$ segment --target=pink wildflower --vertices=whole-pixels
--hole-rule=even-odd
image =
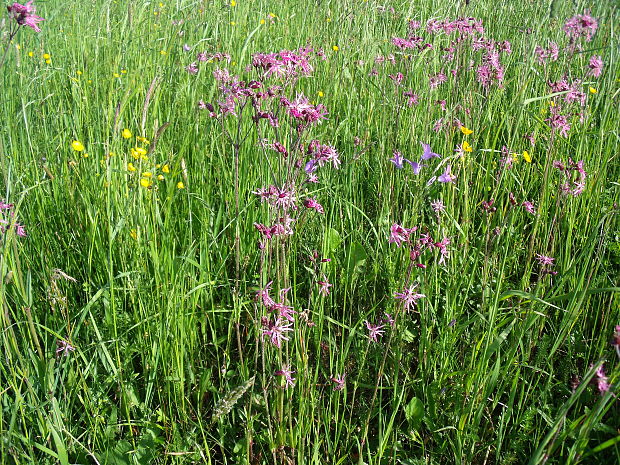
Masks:
[[[596,381],[598,389],[601,395],[608,391],[611,386],[608,381],[608,377],[606,375],[604,371],[603,364],[601,364],[596,371]]]
[[[325,281],[318,281],[319,287],[320,285],[319,293],[324,296],[325,296],[329,295],[330,291],[330,287],[334,286],[326,280],[328,279],[325,279]]]
[[[378,342],[377,338],[383,335],[384,331],[382,328],[386,325],[378,325],[372,324],[365,320],[365,324],[369,332],[368,336],[370,340],[374,342]]]
[[[590,57],[589,64],[588,66],[590,70],[590,72],[594,77],[598,77],[602,74],[603,62],[600,56],[596,55],[592,55],[594,56]]]
[[[390,237],[387,243],[396,243],[399,248],[403,242],[409,242],[410,235],[417,230],[417,227],[409,228],[405,228],[395,223],[390,227]]]
[[[331,381],[335,383],[334,390],[335,391],[340,391],[344,389],[345,385],[345,379],[346,375],[342,374],[344,375],[337,375],[334,377],[330,378]]]
[[[199,70],[197,66],[196,62],[192,62],[192,63],[185,68],[185,69],[189,74],[193,74],[193,75],[197,74]]]
[[[24,26],[32,28],[34,31],[39,32],[41,31],[37,24],[45,19],[35,15],[36,7],[32,4],[34,0],[30,0],[24,5],[17,3],[7,6],[9,17],[15,19],[20,26]]]
[[[281,370],[277,370],[274,374],[274,375],[279,376],[283,376],[285,381],[285,385],[282,387],[285,389],[289,387],[294,387],[295,385],[295,379],[294,377],[293,379],[291,375],[296,372],[295,371],[291,371],[288,365],[283,365]]]
[[[535,215],[536,213],[535,207],[534,206],[532,202],[528,201],[524,201],[522,204],[522,205],[528,213]]]
[[[310,197],[310,198],[305,199],[303,203],[306,208],[311,209],[315,209],[318,213],[323,214],[324,210],[321,204],[316,201],[315,199]]]
[[[271,281],[266,284],[264,288],[259,290],[256,294],[256,299],[261,301],[263,305],[269,309],[276,303],[270,296],[270,292],[273,281]]]
[[[273,345],[280,348],[283,341],[287,341],[290,339],[285,336],[286,332],[294,331],[291,327],[292,323],[287,323],[280,318],[277,318],[275,322],[273,322],[268,318],[263,316],[262,320],[263,330],[262,328],[263,337],[268,337]]]
[[[414,289],[417,286],[413,285],[407,288],[406,288],[400,293],[395,293],[394,296],[397,300],[403,301],[404,310],[408,312],[411,308],[416,306],[419,299],[426,297],[424,294],[415,293]]]
[[[571,40],[574,41],[583,36],[588,43],[592,38],[598,27],[598,23],[596,19],[589,15],[589,11],[581,15],[576,15],[566,21],[563,27],[564,31]]]
[[[64,340],[58,340],[57,343],[56,356],[68,356],[70,352],[74,351],[75,349],[69,342],[63,339]]]
[[[536,259],[541,266],[553,266],[554,264],[555,259],[551,257],[540,254],[536,254]]]

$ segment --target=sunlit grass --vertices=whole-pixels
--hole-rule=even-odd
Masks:
[[[433,464],[614,463],[620,460],[617,393],[619,358],[610,342],[620,321],[620,285],[618,120],[617,13],[610,4],[581,2],[429,2],[319,1],[315,2],[221,1],[131,2],[94,0],[86,2],[36,2],[42,31],[23,30],[12,40],[0,78],[0,201],[14,206],[0,211],[0,301],[2,305],[0,383],[0,463],[301,463]],[[337,150],[342,165],[318,168],[319,184],[305,184],[293,236],[257,247],[261,237],[254,224],[273,225],[280,220],[253,192],[288,178],[294,170],[296,133],[281,108],[279,136],[291,153],[288,159],[258,144],[263,137],[273,144],[277,132],[263,120],[258,133],[247,109],[240,121],[231,115],[221,123],[198,105],[222,101],[213,71],[225,67],[234,75],[260,77],[250,66],[253,54],[292,50],[311,45],[313,71],[283,91],[290,101],[302,92],[313,106],[325,105],[327,118],[304,133],[304,151],[313,138]],[[397,49],[391,39],[422,35],[428,19],[455,19],[463,15],[483,19],[487,38],[511,42],[511,53],[502,54],[503,82],[485,87],[476,79],[481,53],[467,48],[451,63],[445,56],[448,39],[438,39],[434,49]],[[282,288],[291,288],[283,302],[295,307],[295,323],[279,349],[263,335],[261,317],[271,317],[255,294],[271,280],[276,301]],[[566,138],[549,126],[556,101],[549,83],[581,79],[586,104],[573,106]],[[588,9],[599,20],[596,35],[575,54],[566,53],[565,20]],[[535,48],[553,41],[562,47],[557,61],[538,64]],[[395,295],[410,288],[421,295],[406,313]],[[600,78],[587,72],[590,56],[600,55],[604,64]],[[306,196],[317,200],[325,211],[302,209]],[[579,193],[580,171],[569,162],[584,161],[585,187]],[[601,363],[612,388],[599,393]],[[389,238],[394,224],[405,239],[400,247]],[[441,157],[422,160],[423,143]],[[199,61],[198,53],[231,55]],[[419,32],[408,32],[411,19],[422,23]],[[464,69],[457,80],[449,74],[454,65]],[[410,253],[413,244],[422,244],[419,255]]]

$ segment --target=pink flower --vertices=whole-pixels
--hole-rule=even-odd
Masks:
[[[35,15],[36,8],[32,4],[34,0],[30,0],[25,4],[13,3],[13,5],[7,6],[9,17],[15,19],[19,25],[27,26],[40,33],[40,29],[37,24],[45,19]]]
[[[26,233],[25,229],[22,224],[16,223],[15,226],[15,228],[17,236],[22,237],[26,237],[27,234]]]
[[[429,84],[431,89],[435,89],[436,88],[441,84],[446,82],[447,80],[447,76],[442,72],[441,72],[436,75],[432,76],[429,77]]]
[[[64,340],[58,340],[57,343],[56,356],[68,356],[70,352],[74,351],[75,349],[68,341]]]
[[[441,200],[440,199],[436,199],[438,200],[435,200],[430,203],[431,207],[435,213],[440,213],[444,211],[445,210],[445,206]]]
[[[551,106],[550,117],[545,120],[549,122],[550,126],[553,131],[557,131],[561,136],[566,137],[568,136],[568,131],[570,130],[571,126],[568,120],[567,116],[560,113],[561,109],[559,105]]]
[[[256,294],[256,299],[261,301],[266,308],[270,309],[276,303],[269,295],[273,281],[268,282],[264,288],[259,290]]]
[[[389,78],[397,85],[401,85],[401,84],[404,79],[404,75],[400,72],[394,75],[388,75]]]
[[[287,341],[290,339],[284,335],[287,332],[294,331],[291,327],[293,323],[287,323],[283,320],[281,318],[277,318],[275,322],[272,322],[268,317],[263,317],[262,320],[263,330],[262,328],[263,337],[269,337],[271,343],[276,347],[281,348],[282,341]]]
[[[396,243],[399,248],[403,242],[409,242],[409,238],[412,233],[417,230],[417,227],[411,228],[405,228],[395,223],[390,227],[390,237],[387,243]]]
[[[386,325],[376,325],[372,324],[365,320],[365,324],[369,332],[369,339],[374,342],[378,342],[377,338],[383,335],[384,331],[382,328]]]
[[[288,365],[283,365],[281,370],[277,370],[274,374],[274,375],[279,376],[284,376],[285,382],[285,386],[283,386],[284,389],[295,386],[295,379],[291,375],[296,372],[290,370]]]
[[[294,118],[310,124],[317,123],[326,118],[327,112],[326,108],[322,104],[312,105],[307,98],[302,94],[298,94],[295,100],[291,101],[283,100],[283,104],[288,108],[289,115]]]
[[[594,77],[598,77],[602,74],[603,62],[600,56],[596,55],[594,55],[590,58],[589,63],[590,72]]]
[[[326,281],[318,281],[319,287],[320,285],[319,293],[324,296],[326,296],[330,293],[330,289],[333,285],[327,281],[327,279],[324,280]]]
[[[407,288],[406,288],[400,293],[395,293],[394,296],[397,300],[403,301],[404,310],[408,312],[411,308],[416,306],[419,299],[426,297],[424,294],[415,293],[414,289],[417,286],[413,285]]]
[[[522,205],[528,213],[535,215],[536,213],[535,207],[534,206],[532,202],[528,201],[524,201],[522,204]]]
[[[536,254],[536,259],[541,266],[553,266],[554,264],[555,259],[551,257],[542,255],[543,254]]]
[[[584,14],[575,16],[567,20],[563,27],[564,31],[571,40],[574,41],[580,37],[584,37],[587,42],[591,41],[592,37],[598,28],[598,23],[596,19],[589,15],[588,10]]]
[[[410,107],[414,105],[418,105],[419,101],[419,96],[411,91],[410,89],[409,91],[407,91],[403,92],[403,96],[408,98],[407,99],[407,105]]]
[[[603,394],[609,390],[611,386],[608,381],[608,377],[606,376],[604,370],[602,363],[597,369],[595,373],[597,386],[599,390],[600,394]]]
[[[547,60],[552,61],[557,61],[559,54],[559,49],[558,45],[554,42],[550,42],[548,50],[540,46],[536,46],[535,51],[539,65],[546,65]]]
[[[335,383],[334,390],[335,391],[340,391],[344,389],[345,385],[345,379],[346,375],[342,374],[344,375],[337,375],[334,377],[330,378],[331,381]]]
[[[305,199],[303,203],[306,208],[311,209],[315,209],[318,213],[323,214],[324,210],[321,204],[316,201],[315,199],[310,197],[310,198]]]
[[[189,74],[193,74],[193,75],[197,74],[199,70],[197,66],[196,62],[192,62],[192,63],[185,68],[185,69]]]

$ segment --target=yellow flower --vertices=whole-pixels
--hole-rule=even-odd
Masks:
[[[326,22],[331,22],[331,18],[329,17],[327,17],[326,20]]]
[[[471,130],[464,126],[460,126],[460,128],[461,132],[465,135],[469,135],[473,133],[473,130]]]
[[[136,136],[136,138],[138,141],[148,145],[151,142],[145,138],[146,137],[140,136]]]
[[[261,19],[260,22],[261,25],[264,25],[265,23],[265,19]]]
[[[76,151],[79,152],[84,150],[84,145],[79,141],[75,140],[71,143],[71,147]]]
[[[267,15],[272,18],[276,18],[278,16],[274,13],[271,12]]]
[[[47,59],[49,60],[45,60],[46,65],[47,64],[51,64],[51,59]]]
[[[230,5],[231,7],[235,7],[237,4],[235,0],[231,0]]]
[[[44,55],[43,53],[43,58],[44,60],[48,60],[52,58],[51,57],[49,54],[45,53]]]
[[[236,22],[235,21],[231,21],[230,24],[231,26],[235,26],[236,24]]]
[[[144,172],[143,171],[142,176],[146,178],[150,178],[152,177],[152,173],[150,172]]]
[[[530,154],[526,151],[523,151],[523,155],[522,153],[524,159],[527,163],[531,163],[532,161]]]
[[[339,48],[337,45],[334,45],[332,48],[333,51],[336,52],[340,49]]]
[[[32,51],[30,51],[29,53],[28,51],[28,56],[30,57],[34,57],[32,56],[34,55]]]
[[[146,178],[142,178],[140,181],[140,185],[145,188],[147,188],[151,186],[151,182],[150,180]]]
[[[77,75],[81,75],[84,73],[80,70],[77,70],[76,73]]]
[[[144,157],[147,153],[146,149],[145,149],[141,147],[135,147],[131,149],[131,153],[134,158],[136,159]]]
[[[160,175],[157,176],[158,181],[162,181],[164,180],[164,176],[160,174]]]
[[[162,56],[166,55],[167,53],[167,51],[165,50],[161,50],[160,53]]]
[[[598,92],[597,89],[590,86],[589,89],[590,93],[595,94]]]
[[[136,229],[131,229],[129,234],[131,235],[129,236],[135,240],[137,240],[137,233]]]
[[[470,144],[466,141],[464,141],[462,145],[462,148],[464,152],[468,152],[468,153],[472,152],[473,149]]]
[[[130,130],[126,128],[122,130],[122,136],[124,139],[128,139],[132,137],[132,134]]]
[[[129,162],[127,166],[128,171],[132,172],[136,171],[136,169],[133,164],[134,163]]]
[[[89,154],[85,152],[84,151],[83,156],[84,158],[88,158],[89,156]]]
[[[120,78],[120,74],[116,73],[115,73],[112,75],[116,78]]]
[[[165,164],[162,168],[162,172],[168,174],[170,171],[169,165]]]
[[[318,97],[323,97],[324,95],[325,94],[321,91],[318,92]]]
[[[177,189],[184,189],[185,187],[183,183],[183,181],[182,183],[181,181],[177,183]]]

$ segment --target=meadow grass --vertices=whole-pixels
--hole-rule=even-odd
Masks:
[[[390,2],[360,1],[73,1],[37,1],[41,33],[23,28],[10,44],[0,77],[0,200],[14,207],[1,210],[0,263],[1,348],[0,379],[0,463],[207,464],[559,464],[620,462],[619,409],[616,397],[620,351],[620,222],[618,15],[613,2],[553,1],[492,2],[487,0]],[[223,67],[245,79],[263,77],[252,67],[252,54],[294,50],[311,45],[312,72],[287,82],[282,92],[291,102],[301,93],[328,111],[326,119],[299,131],[278,100],[270,107],[280,118],[280,128],[252,122],[250,104],[229,116],[213,118],[197,102],[216,104],[223,98],[213,71]],[[482,52],[461,47],[452,61],[445,57],[450,38],[424,32],[428,20],[470,17],[482,19],[486,38],[511,43],[511,53],[501,53],[504,81],[483,86],[475,74]],[[313,138],[338,150],[340,169],[329,163],[318,169],[319,184],[297,184],[298,210],[271,209],[253,193],[269,185],[299,182]],[[272,280],[271,298],[291,287],[281,302],[298,312],[279,348],[264,334],[276,317],[254,296]],[[567,19],[587,11],[599,21],[593,40],[578,39],[574,51],[562,27]],[[442,157],[426,160],[417,176],[409,163],[398,169],[390,160],[396,150],[411,161],[419,161],[423,141]],[[548,84],[564,79],[581,87],[585,103],[567,104]],[[290,234],[265,240],[253,224],[275,225],[289,214],[297,219]],[[391,38],[422,35],[434,48],[398,49]],[[564,136],[549,121],[557,107],[568,109],[571,128]],[[558,59],[539,64],[535,46],[548,47],[551,40],[560,46]],[[422,295],[409,310],[394,295],[410,287]],[[259,143],[264,138],[281,141],[289,152],[287,158]],[[567,195],[580,175],[572,162],[583,161],[586,187]],[[601,56],[604,71],[596,78],[587,68],[591,55]],[[394,224],[402,226],[403,245],[388,241]],[[321,203],[323,215],[300,204],[308,196]],[[447,81],[431,89],[428,78],[445,72]],[[404,91],[416,92],[419,102],[408,106]],[[438,180],[450,164],[453,183]],[[367,329],[375,324],[381,332],[374,341]],[[195,55],[205,50],[211,58],[199,63]],[[422,22],[421,30],[409,30],[411,19]],[[15,222],[25,227],[27,237],[18,236]],[[215,53],[230,54],[230,61],[213,59]],[[454,152],[466,140],[473,150]],[[319,281],[334,285],[321,294]],[[542,256],[554,258],[553,265],[541,264]],[[288,368],[295,385],[285,385]],[[196,75],[185,69],[196,61]],[[533,214],[522,205],[532,201]]]

